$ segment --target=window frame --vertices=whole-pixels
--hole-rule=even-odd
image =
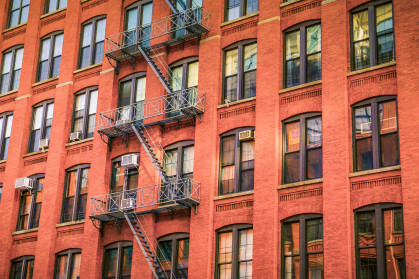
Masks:
[[[16,45],[2,52],[1,70],[3,69],[4,63],[4,58],[10,51],[12,54],[10,65],[8,83],[9,81],[8,90],[0,94],[2,94],[19,89],[20,81],[20,75],[19,78],[19,82],[17,86],[17,89],[12,89],[13,85],[14,73],[14,68],[16,60],[16,52],[21,49],[22,49],[23,53],[22,54],[22,65],[23,63],[24,45],[20,44],[21,45]],[[0,73],[0,90],[2,86],[1,82],[1,78],[4,74]],[[22,67],[19,69],[21,72]]]
[[[22,262],[22,270],[20,278],[28,278],[26,277],[27,273],[27,262],[32,261],[34,262],[35,260],[35,256],[29,255],[28,256],[24,256],[16,258],[11,261],[11,266],[9,274],[9,278],[12,279],[13,279],[12,275],[13,270],[12,268],[14,263]],[[29,278],[32,279],[32,276]]]
[[[354,235],[356,278],[359,278],[360,274],[360,267],[359,242],[357,239],[357,235],[359,228],[359,224],[356,216],[360,213],[370,212],[374,212],[375,220],[376,243],[375,246],[377,258],[377,266],[376,264],[378,278],[386,278],[387,274],[385,267],[386,267],[385,262],[386,258],[385,251],[386,246],[394,246],[403,245],[403,250],[405,253],[405,244],[404,221],[403,204],[387,203],[378,203],[358,208],[353,211],[354,215]],[[394,244],[385,244],[384,227],[384,216],[383,212],[386,210],[390,210],[392,209],[401,209],[402,211],[401,217],[402,225],[402,229],[403,239],[402,244],[398,243]],[[406,262],[404,262],[405,271],[406,269]]]
[[[63,194],[61,211],[60,218],[60,223],[74,222],[75,221],[85,220],[85,215],[84,218],[78,218],[79,203],[80,197],[83,194],[80,194],[82,179],[81,180],[82,172],[84,169],[88,169],[88,174],[90,170],[90,164],[81,164],[72,167],[68,169],[66,169],[65,174],[64,189]],[[76,187],[74,196],[73,209],[71,220],[65,220],[64,217],[64,212],[65,201],[67,197],[65,195],[66,191],[69,187],[68,182],[68,177],[69,173],[75,171],[76,171],[76,183],[75,187]],[[85,194],[88,195],[88,193]],[[87,187],[88,189],[88,184]]]
[[[137,87],[136,89],[137,85],[136,83],[137,79],[146,78],[146,82],[147,80],[147,72],[138,72],[140,73],[136,73],[123,78],[119,80],[118,85],[118,95],[117,106],[118,108],[121,107],[121,88],[122,84],[128,81],[131,81],[130,105],[136,104],[135,99]]]
[[[288,118],[282,122],[282,161],[281,159],[282,167],[282,185],[293,183],[308,181],[316,179],[322,179],[323,175],[319,178],[307,179],[307,151],[309,150],[306,145],[307,145],[307,120],[320,117],[322,120],[322,112],[310,112],[301,114]],[[300,125],[300,138],[299,151],[288,152],[288,154],[296,152],[300,152],[299,161],[299,180],[292,182],[285,182],[285,175],[286,157],[286,138],[286,125],[289,124],[294,123],[299,121]],[[322,124],[322,143],[321,148],[323,152],[323,121]],[[315,147],[311,149],[316,149]],[[323,160],[322,163],[323,166]]]
[[[1,201],[1,200],[3,192],[3,183],[0,183],[0,203]]]
[[[185,148],[194,147],[194,140],[184,140],[186,141],[181,141],[164,147],[164,151],[167,152],[177,150],[177,160],[176,177],[182,177],[183,175],[183,162],[184,164],[183,157]],[[165,168],[165,162],[163,162],[164,166]]]
[[[385,4],[391,3],[392,7],[393,31],[393,45],[394,59],[391,61],[396,61],[395,39],[394,32],[395,27],[394,24],[394,9],[392,0],[376,0],[374,1],[368,2],[351,10],[349,13],[350,51],[350,65],[351,71],[355,71],[355,63],[354,46],[355,42],[353,36],[353,14],[362,11],[367,10],[368,14],[369,40],[369,44],[370,52],[369,50],[370,60],[370,66],[363,68],[357,70],[367,69],[381,64],[377,64],[377,54],[378,56],[377,47],[377,33],[375,28],[376,26],[375,7]],[[374,20],[370,20],[371,17]]]
[[[90,100],[91,94],[93,91],[97,91],[96,107],[97,107],[97,103],[99,96],[98,87],[96,86],[91,86],[79,91],[78,92],[74,94],[72,117],[71,122],[71,128],[70,133],[76,132],[78,131],[73,131],[75,122],[75,115],[76,101],[78,96],[81,95],[85,94],[85,112],[83,117],[82,138],[82,139],[86,139],[93,138],[94,134],[92,137],[87,137],[88,123],[89,118]],[[94,115],[96,119],[97,110]]]
[[[307,29],[316,25],[320,25],[321,29],[321,20],[311,20],[300,23],[293,26],[283,31],[283,75],[283,89],[290,88],[297,86],[302,85],[307,83],[307,58],[309,55],[307,55],[307,42],[306,37],[307,33]],[[287,80],[286,76],[287,72],[287,61],[291,61],[296,59],[296,58],[288,60],[286,58],[287,53],[286,52],[286,39],[287,35],[296,31],[299,30],[300,38],[300,54],[299,52],[300,57],[298,58],[300,61],[300,80],[299,84],[287,87]],[[322,54],[322,45],[320,52],[312,53],[310,55],[321,54]],[[321,81],[321,77],[319,80],[311,81],[312,82]],[[321,55],[321,60],[324,57]],[[321,65],[322,67],[322,60]]]
[[[189,88],[188,86],[187,88],[188,81],[189,65],[193,63],[198,62],[199,64],[199,57],[197,56],[192,56],[194,57],[189,57],[181,60],[177,62],[173,63],[169,65],[170,70],[172,71],[176,68],[180,67],[181,66],[183,67],[182,78],[181,90],[184,90]],[[171,79],[169,81],[171,86],[173,87],[172,82],[173,82],[173,78],[169,78]],[[173,92],[177,92],[179,91],[175,91]]]
[[[4,148],[5,142],[5,135],[7,127],[7,119],[8,121],[9,117],[12,117],[12,124],[11,122],[12,127],[9,129],[12,129],[13,125],[13,111],[9,111],[1,113],[0,114],[0,119],[3,119],[3,126],[0,130],[0,160],[6,160],[8,154],[4,154],[5,152]],[[9,142],[11,137],[11,135],[9,138]]]
[[[43,101],[36,104],[37,105],[32,106],[32,112],[30,130],[29,135],[29,139],[27,151],[29,153],[37,152],[40,150],[31,150],[31,144],[33,127],[35,114],[35,110],[39,107],[43,106],[43,111],[40,130],[41,131],[40,135],[40,139],[45,139],[46,126],[47,114],[47,108],[49,104],[54,104],[54,99],[50,99]],[[51,131],[52,129],[52,121],[51,123]]]
[[[64,31],[62,30],[58,30],[60,31],[55,31],[47,35],[46,35],[40,39],[39,50],[38,56],[37,67],[36,82],[41,82],[52,78],[59,77],[59,73],[56,77],[52,77],[52,71],[54,55],[55,45],[55,38],[58,36],[62,35],[63,37],[63,42],[62,47],[64,46]],[[41,61],[42,53],[42,41],[47,40],[50,39],[50,43],[48,59],[48,67],[47,78],[43,80],[40,80],[40,69],[39,69]],[[62,49],[61,48],[60,61],[60,68],[61,66]]]
[[[219,259],[220,234],[225,233],[232,232],[232,250],[231,269],[232,275],[231,273],[231,278],[238,278],[239,270],[239,231],[248,230],[253,229],[253,224],[241,223],[243,224],[235,224],[224,227],[216,230],[215,259],[215,279],[219,279],[220,266]],[[252,249],[253,251],[253,244]],[[253,263],[253,256],[252,261]]]
[[[284,244],[285,242],[285,225],[291,223],[299,223],[299,259],[300,267],[299,271],[300,275],[300,278],[308,278],[308,254],[306,242],[307,234],[307,221],[314,220],[322,219],[322,228],[323,226],[323,215],[316,213],[310,213],[308,214],[303,214],[297,215],[281,220],[281,245],[280,249],[281,253],[281,278],[285,278],[285,259],[286,257],[284,252],[285,250]],[[322,232],[323,250],[320,252],[312,252],[309,254],[323,254],[324,258],[324,236]],[[324,261],[323,266],[324,268]]]
[[[101,15],[92,18],[82,23],[80,31],[80,35],[79,48],[77,68],[81,69],[89,67],[93,65],[99,64],[103,62],[104,50],[103,48],[103,52],[102,59],[100,62],[94,64],[95,57],[96,53],[96,45],[101,42],[96,42],[97,32],[97,22],[104,19],[105,21],[105,35],[106,33],[106,24],[107,16],[105,15]],[[90,50],[89,55],[90,59],[88,65],[82,68],[82,53],[83,35],[84,27],[88,25],[92,23],[91,42],[89,46]],[[106,35],[105,36],[105,40],[104,38],[103,43],[105,43]]]
[[[16,229],[16,231],[24,231],[36,228],[40,227],[38,226],[34,226],[34,218],[37,194],[38,194],[39,180],[40,179],[44,178],[45,180],[45,174],[36,174],[31,176],[27,178],[33,179],[34,183],[33,192],[30,192],[26,190],[22,191],[20,191],[19,196],[19,208]],[[29,213],[27,215],[28,215],[28,219],[27,228],[20,228],[20,223],[22,219],[22,215],[23,200],[22,198],[23,196],[28,194],[28,192],[31,197]],[[42,205],[41,207],[41,214],[42,212]],[[45,186],[43,184],[42,188]],[[24,216],[26,216],[26,214],[23,215]]]
[[[127,153],[119,156],[115,158],[111,161],[111,175],[109,191],[110,194],[115,193],[120,191],[113,192],[112,189],[115,188],[114,184],[115,176],[114,171],[114,167],[115,163],[122,162],[122,157],[125,155],[137,155],[139,158],[139,162],[140,160],[140,153],[138,152],[130,152],[132,153]],[[124,175],[123,190],[121,191],[125,191],[130,190],[126,188],[127,186],[128,179],[130,175],[138,175],[138,179],[140,178],[139,175],[139,170],[136,168],[132,168],[128,169],[121,166],[119,167],[124,168]],[[135,170],[136,173],[132,174],[128,173],[132,170]],[[134,189],[138,188],[138,186]]]
[[[66,270],[67,278],[65,279],[71,279],[71,275],[74,270],[73,262],[73,258],[72,256],[76,254],[81,254],[82,252],[82,250],[77,248],[72,248],[74,249],[68,249],[58,253],[55,255],[54,274],[54,278],[56,278],[58,270],[57,271],[58,265],[58,264],[57,260],[59,256],[67,256],[68,262]]]
[[[172,243],[172,249],[171,253],[172,257],[170,260],[171,264],[171,270],[170,275],[168,279],[175,278],[174,276],[173,278],[173,274],[178,275],[178,269],[177,265],[179,241],[183,240],[187,240],[190,241],[190,237],[189,233],[174,233],[169,235],[168,235],[158,238],[157,242],[159,246],[159,250],[163,250],[160,246],[160,242],[164,242],[171,241]],[[189,253],[188,255],[188,261],[189,259]]]
[[[221,98],[222,96],[221,104],[231,103],[243,100],[247,100],[256,97],[256,91],[254,97],[244,98],[244,77],[245,73],[244,66],[244,48],[249,45],[256,44],[257,47],[257,39],[255,38],[253,39],[248,39],[240,41],[229,46],[223,49],[222,74],[222,89]],[[226,93],[226,79],[235,75],[226,76],[226,72],[227,52],[238,48],[238,60],[237,73],[235,74],[237,77],[237,101],[227,101],[226,103],[227,98]],[[255,71],[257,76],[257,62],[256,65],[256,69],[248,70],[247,72]]]
[[[219,157],[218,186],[218,196],[233,194],[238,193],[245,192],[247,191],[240,191],[241,183],[240,184],[241,164],[241,142],[239,139],[239,133],[245,131],[250,130],[255,131],[255,127],[241,127],[224,133],[219,136]],[[234,167],[235,165],[234,176],[234,192],[230,193],[221,194],[222,180],[222,150],[222,139],[225,137],[232,136],[235,135],[235,162]],[[247,190],[252,192],[254,190]]]
[[[120,279],[121,277],[121,270],[122,264],[121,266],[122,253],[122,249],[128,247],[132,247],[133,249],[133,242],[129,241],[120,241],[105,246],[103,250],[103,255],[102,272],[101,279],[105,279],[106,263],[105,265],[106,261],[105,254],[106,256],[106,250],[117,249],[117,257],[116,272],[115,279]],[[131,271],[132,269],[132,261],[131,263]]]
[[[44,14],[47,14],[52,13],[59,10],[64,9],[67,7],[68,3],[68,2],[67,0],[67,5],[61,8],[59,8],[60,6],[60,2],[63,0],[57,0],[56,9],[51,11],[47,10],[49,9],[50,0],[46,0],[44,4]]]
[[[138,27],[141,26],[141,22],[143,13],[143,6],[152,3],[154,7],[154,5],[153,0],[140,0],[124,8],[124,31],[127,31],[127,27],[128,21],[127,12],[132,9],[136,8],[138,9],[137,20],[136,26]]]
[[[242,17],[247,16],[254,13],[247,13],[246,12],[246,5],[248,0],[238,0],[240,1],[239,12],[239,17],[232,19],[228,19],[228,6],[229,0],[224,0],[224,22],[226,22],[236,20],[241,18]],[[259,0],[258,1],[258,8],[257,12],[260,12],[259,11]]]
[[[29,3],[27,5],[23,6],[22,5],[22,1],[24,0],[20,0],[20,5],[18,9],[12,10],[13,8],[13,0],[9,0],[8,14],[7,21],[7,29],[27,23],[27,21],[21,23],[22,10],[26,7],[28,7],[28,18],[27,20],[29,19],[29,12],[30,0]],[[19,10],[19,13],[18,24],[17,24],[13,26],[9,25],[11,24],[11,12],[18,10]]]
[[[381,147],[380,143],[379,122],[379,117],[378,106],[380,103],[392,101],[394,100],[396,105],[397,131],[395,132],[397,135],[398,148],[399,158],[400,161],[400,153],[399,130],[398,101],[396,95],[385,95],[383,96],[375,97],[356,103],[351,106],[352,126],[352,140],[353,172],[357,172],[370,170],[384,168],[381,165]],[[356,130],[356,124],[355,109],[366,106],[371,106],[371,128],[372,148],[373,164],[373,168],[369,169],[365,169],[358,171],[357,168]]]

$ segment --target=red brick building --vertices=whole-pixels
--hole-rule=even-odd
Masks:
[[[419,197],[417,190],[419,155],[418,117],[416,109],[419,67],[419,0],[220,0],[216,1],[200,0],[0,0],[1,47],[0,112],[0,278],[331,278],[419,278]]]

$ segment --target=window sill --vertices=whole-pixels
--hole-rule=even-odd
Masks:
[[[286,88],[279,90],[279,94],[282,94],[287,92],[304,88],[319,84],[323,83],[322,82],[322,80],[317,80],[312,82],[299,85],[287,88]]]
[[[0,164],[6,163],[6,159],[4,160],[0,160]]]
[[[280,4],[280,8],[293,4],[299,2],[303,0],[293,0],[291,1],[285,2]]]
[[[321,183],[323,182],[323,178],[318,178],[320,179],[315,179],[303,181],[292,183],[279,185],[278,188],[279,189],[283,189],[295,187],[301,186],[314,184]]]
[[[58,80],[59,77],[58,76],[56,77],[50,78],[46,80],[40,81],[33,84],[32,83],[32,87],[36,87],[36,86],[40,85],[56,80]]]
[[[239,193],[228,194],[220,196],[218,196],[214,197],[214,201],[226,199],[238,197],[243,196],[252,195],[254,194],[254,190],[250,190],[252,191],[239,192]]]
[[[220,28],[221,27],[235,23],[252,17],[259,15],[259,12],[257,12],[244,16],[240,17],[236,19],[224,22],[220,24]]]
[[[388,67],[396,65],[396,61],[393,61],[389,62],[379,65],[363,69],[355,71],[352,71],[348,73],[347,74],[348,77],[351,76],[355,75],[372,71],[379,69]]]
[[[255,100],[256,100],[256,97],[252,97],[250,98],[244,99],[237,101],[226,103],[227,104],[218,105],[217,108],[218,109],[232,106],[243,103],[248,102]]]
[[[84,224],[85,222],[85,220],[77,220],[79,221],[74,221],[62,223],[56,224],[56,228],[62,227],[75,225],[80,224]]]
[[[378,173],[386,172],[396,170],[400,170],[401,168],[401,166],[399,165],[395,166],[387,167],[377,169],[373,169],[364,171],[354,172],[353,173],[349,173],[349,177],[356,177],[361,176]]]
[[[32,228],[34,229],[23,230],[12,232],[12,235],[17,235],[29,233],[33,232],[37,232],[38,230],[38,228]]]
[[[48,152],[48,150],[44,150],[46,151],[38,151],[24,154],[22,157],[24,158],[37,155],[40,154],[42,154]]]
[[[3,29],[3,33],[5,33],[15,29],[17,29],[27,24],[27,22],[23,23],[17,25],[4,30]]]
[[[13,90],[2,93],[0,93],[0,98],[4,96],[5,96],[19,92],[18,91],[18,89],[14,90]]]
[[[102,66],[102,62],[100,63],[99,63],[92,65],[73,71],[73,74],[77,74],[77,73],[81,72],[97,67]]]
[[[58,13],[67,9],[67,7],[65,7],[54,11],[47,14],[41,15],[40,18],[42,19],[44,18],[52,15]]]
[[[72,142],[65,144],[66,147],[75,145],[91,141],[93,141],[93,138],[89,138],[81,140],[73,142]]]

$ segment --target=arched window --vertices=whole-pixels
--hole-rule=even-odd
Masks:
[[[97,107],[98,89],[97,87],[89,87],[75,94],[74,102],[73,106],[72,129],[71,128],[72,133],[79,133],[79,139],[85,139],[93,137],[94,133],[95,123],[95,119]]]
[[[29,153],[39,151],[39,143],[41,139],[50,139],[52,120],[53,116],[54,104],[54,100],[47,100],[37,104],[33,107],[31,128],[29,145],[28,150]]]
[[[105,247],[103,263],[103,272],[102,279],[118,279],[131,278],[131,273],[132,257],[133,245],[131,241],[125,241],[121,242],[114,243]]]
[[[118,107],[120,108],[123,107],[121,111],[119,116],[120,120],[125,120],[132,121],[135,117],[135,119],[143,119],[144,104],[146,87],[146,72],[141,72],[124,78],[120,80],[119,85]],[[134,111],[133,105],[136,104],[136,108]]]
[[[251,224],[237,224],[220,229],[216,233],[216,279],[235,278],[252,278],[253,239],[253,229]]]
[[[4,93],[10,91],[19,89],[20,76],[23,58],[24,49],[23,45],[19,45],[11,48],[6,51],[2,53],[2,64],[0,86],[0,93]]]
[[[100,16],[89,20],[82,24],[81,36],[80,43],[80,52],[78,68],[80,69],[92,65],[97,64],[102,62],[104,49],[104,45],[106,25],[106,16]]]
[[[33,275],[34,261],[35,256],[24,256],[13,260],[11,264],[10,279],[32,279]]]
[[[176,234],[172,234],[158,239],[158,244],[160,248],[158,254],[159,259],[162,264],[162,269],[166,274],[170,278],[180,278],[184,279],[188,278],[188,270],[189,248],[189,234],[185,233],[180,233]]]
[[[80,278],[80,273],[81,253],[81,249],[70,249],[61,252],[56,255],[54,274],[54,279],[75,279]]]
[[[283,184],[314,179],[322,177],[322,118],[320,113],[307,113],[290,118],[283,122],[283,138],[284,142],[283,147]]]
[[[144,47],[150,47],[151,26],[152,18],[153,4],[152,0],[141,0],[127,7],[125,11],[125,21],[124,30],[129,32],[126,32],[126,36],[124,44],[129,45],[142,41],[141,46]]]
[[[322,215],[318,214],[305,214],[296,216],[286,219],[281,222],[281,278],[308,278],[319,279],[324,278],[323,247],[323,224]]]
[[[41,39],[39,54],[39,60],[37,80],[38,82],[41,81],[56,77],[59,75],[63,41],[63,31],[59,31],[50,34],[46,36]]]
[[[42,194],[45,178],[45,174],[39,174],[28,177],[33,180],[33,188],[32,193],[26,190],[21,192],[17,227],[17,231],[30,229],[38,227],[40,218],[42,203]]]

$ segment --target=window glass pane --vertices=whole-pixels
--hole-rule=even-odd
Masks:
[[[239,278],[242,279],[252,279],[252,261],[248,261],[246,262],[240,262],[239,265]]]
[[[127,11],[126,27],[126,30],[129,30],[137,27],[138,19],[138,8],[134,8]]]
[[[300,60],[298,59],[294,59],[296,60],[287,61],[286,64],[286,87],[290,87],[295,86],[300,84]]]
[[[103,53],[104,43],[103,41],[95,44],[95,47],[94,54],[95,52],[93,64],[97,64],[101,62],[102,62],[103,58]]]
[[[381,5],[376,7],[376,29],[378,37],[379,35],[388,31],[392,31],[393,27],[392,8],[392,4],[390,3],[386,3],[388,4]]]
[[[89,138],[93,137],[95,129],[94,130],[95,124],[95,116],[94,114],[89,116],[88,121],[87,136],[85,137]]]
[[[57,9],[57,1],[60,1],[58,0],[49,0],[49,3],[47,13],[54,11]]]
[[[94,24],[90,23],[83,26],[82,37],[82,47],[89,46],[92,42],[91,43],[92,35],[92,29],[93,25]]]
[[[386,270],[387,278],[390,279],[405,279],[406,277],[405,258],[403,245],[399,245],[395,246],[390,246],[386,247]]]
[[[31,132],[31,136],[29,152],[39,151],[39,142],[41,135],[40,130],[34,130]]]
[[[51,43],[51,39],[49,37],[48,39],[42,40],[41,49],[41,57],[40,59],[41,61],[46,60],[49,58],[50,48]]]
[[[307,80],[305,81],[310,82],[322,79],[321,78],[321,53],[317,53],[319,54],[314,54],[307,56],[307,74],[306,72]]]
[[[388,35],[379,36],[377,39],[377,64],[381,64],[387,62],[395,60],[394,55],[394,43],[393,34],[386,34]]]
[[[299,222],[296,222],[292,223],[287,223],[283,224],[284,244],[284,254],[285,256],[292,255],[298,255],[299,253],[299,230],[300,224]]]
[[[396,165],[399,165],[400,163],[399,145],[398,138],[397,134],[392,133],[394,134],[383,135],[380,137],[381,157],[381,166],[384,167]]]
[[[316,219],[312,220],[307,220],[306,223],[306,245],[307,253],[312,253],[319,252],[323,251],[323,220],[321,219]]]
[[[189,88],[198,86],[198,74],[199,62],[195,62],[188,64],[188,74],[187,87]]]
[[[222,279],[231,279],[231,269],[232,265],[230,264],[224,264],[219,266],[219,271],[220,275],[219,278]]]
[[[323,255],[322,253],[320,254],[314,254],[308,255],[308,278],[311,279],[323,279],[324,277],[324,270]]]
[[[59,74],[60,66],[61,56],[59,56],[52,59],[52,70],[51,77],[57,77]]]
[[[254,151],[255,141],[251,140],[253,141],[248,141],[241,143],[241,174],[240,189],[241,191],[245,191],[252,190],[254,187]]]
[[[153,6],[152,3],[145,5],[143,5],[142,18],[141,26],[142,25],[147,25],[151,23],[152,21],[152,10]]]
[[[286,60],[290,60],[292,59],[299,58],[300,56],[300,32],[299,30],[297,31],[286,34]]]
[[[3,55],[3,63],[2,74],[5,74],[10,72],[12,56],[12,52],[8,52]]]
[[[232,261],[232,232],[228,232],[226,233],[220,233],[219,236],[219,244],[218,259],[218,263],[228,263]]]
[[[108,249],[106,250],[105,251],[105,255],[104,274],[105,278],[115,278],[117,270],[117,255],[118,249]]]
[[[78,117],[83,117],[85,110],[85,100],[86,94],[80,94],[76,96],[75,107],[75,117],[80,118]]]
[[[15,62],[14,69],[15,70],[21,69],[22,65],[23,57],[23,53],[24,49],[23,48],[19,48],[21,49],[16,50],[15,58]]]
[[[138,78],[136,81],[136,89],[135,102],[143,101],[145,99],[146,81],[146,77],[142,77],[144,78]]]
[[[312,179],[321,178],[322,176],[322,147],[313,149],[307,151],[307,179]]]
[[[130,169],[128,172],[128,177],[127,181],[126,190],[132,190],[138,188],[138,170],[136,169]],[[132,193],[132,192],[130,193],[136,195],[136,193]]]
[[[182,89],[183,70],[183,66],[180,66],[173,69],[172,70],[172,77],[171,84],[174,91],[177,91]]]
[[[28,16],[29,6],[26,6],[22,8],[21,13],[20,22],[18,23],[23,23],[27,22],[28,18]]]
[[[97,110],[97,104],[98,90],[94,90],[90,92],[89,109],[89,114],[95,114]]]
[[[352,14],[353,20],[353,40],[356,41],[362,40],[368,38],[369,38],[369,34],[368,15],[368,10],[365,10],[360,12]]]
[[[31,219],[32,219],[32,223],[30,227],[31,228],[35,228],[39,226],[39,224],[41,209],[42,203],[39,203],[34,205],[34,211],[33,215]]]
[[[189,250],[189,239],[178,240],[178,245],[177,258],[178,256],[177,263],[177,268],[180,269],[186,269],[188,268]],[[187,278],[187,270],[185,271],[180,272],[181,278]]]
[[[301,278],[300,275],[300,257],[298,256],[294,256],[292,257],[285,257],[285,278],[292,278],[294,279]]]
[[[10,81],[9,83],[10,74],[3,74],[1,77],[0,83],[1,87],[0,89],[0,93],[4,93],[8,91],[9,91],[9,87]]]
[[[393,132],[397,131],[397,116],[396,105],[396,101],[390,101],[388,102],[380,103],[379,106],[380,129],[380,134],[390,133]]]
[[[244,70],[246,71],[254,69],[256,69],[257,59],[257,44],[251,44],[253,45],[248,45],[244,47]]]
[[[38,76],[38,81],[42,81],[47,79],[48,77],[48,61],[44,61],[39,63]]]
[[[368,248],[366,249],[361,249],[359,250],[360,258],[360,278],[364,278],[369,279],[378,278],[377,273],[377,255],[376,248]]]
[[[0,184],[0,201],[1,203],[1,198],[2,194],[3,186],[4,185]]]
[[[244,94],[243,98],[250,98],[256,96],[256,71],[250,71],[252,72],[248,72],[244,73]]]
[[[7,138],[9,138],[11,136],[11,132],[13,119],[13,115],[11,115],[7,117],[5,131],[4,137]]]
[[[307,122],[307,148],[321,147],[322,143],[322,120],[321,116],[316,118],[308,119]]]
[[[375,223],[375,213],[373,212],[364,212],[362,213],[358,213],[357,216],[358,236],[357,234],[358,241],[358,245],[360,248],[367,247],[375,246],[376,244]]]
[[[167,172],[168,176],[172,177],[176,176],[177,168],[178,157],[177,154],[177,149],[173,149],[175,150],[166,151],[165,166],[166,174]]]
[[[397,208],[399,209],[386,210],[382,213],[384,213],[384,236],[385,244],[392,244],[403,243],[403,231],[402,216],[402,212],[401,208]]]
[[[370,66],[370,53],[369,40],[364,40],[366,41],[361,41],[354,44],[354,56],[355,70],[366,68]]]
[[[130,104],[131,104],[131,93],[132,81],[131,80],[121,83],[121,86],[119,96],[119,106],[126,106]]]
[[[226,60],[225,71],[225,75],[228,76],[232,75],[237,74],[238,70],[238,49],[232,49],[234,50],[227,51],[226,54]]]
[[[183,150],[183,163],[182,170],[183,174],[193,173],[194,157],[194,146],[189,146],[191,147],[185,147]]]
[[[132,256],[132,252],[133,248],[131,247],[124,247],[122,251],[122,264],[121,262],[122,269],[121,274],[122,276],[126,275],[130,275],[131,273]]]
[[[373,168],[373,164],[372,143],[372,138],[370,137],[365,139],[359,140],[356,141],[356,153],[357,167],[357,171],[372,169]]]
[[[310,26],[312,27],[307,27],[306,34],[306,52],[307,54],[311,54],[316,53],[321,51],[321,25],[319,24],[320,25]]]
[[[295,152],[295,153],[286,154],[285,157],[284,175],[284,179],[285,183],[290,183],[300,181],[300,174],[299,176],[300,170],[300,156],[299,152]]]
[[[46,125],[51,125],[52,119],[53,117],[54,103],[49,104],[47,106],[46,121]]]
[[[74,196],[76,191],[77,177],[77,171],[70,171],[72,172],[68,172],[67,177],[67,182],[66,197],[73,196]]]
[[[159,257],[162,264],[162,269],[169,272],[172,266],[171,259],[172,261],[172,242],[171,240],[169,241],[163,241],[159,243],[159,244],[161,251]]]
[[[228,0],[227,7],[227,21],[235,19],[240,17],[240,0]]]
[[[67,272],[68,260],[68,256],[66,255],[62,255],[64,256],[58,256],[56,262],[56,274],[55,278],[58,279],[67,279]]]
[[[254,159],[254,155],[255,141],[254,140],[250,141],[242,142],[241,147],[241,160],[242,164],[244,162],[253,161]]]
[[[105,37],[106,23],[106,19],[101,19],[96,22],[96,35],[95,42],[97,42],[104,41]]]
[[[29,214],[31,206],[31,204],[32,196],[30,194],[26,194],[22,197],[23,199],[23,205],[22,214]]]
[[[19,24],[18,21],[19,23],[19,10],[17,10],[12,12],[11,12],[9,16],[9,26],[8,26],[9,28],[15,26]]]
[[[233,164],[232,166],[228,166],[222,167],[222,174],[221,190],[221,194],[225,194],[234,192],[234,189],[235,167]]]
[[[258,0],[247,0],[246,3],[246,15],[257,12],[258,10]]]
[[[60,0],[59,3],[59,8],[58,6],[59,9],[63,8],[67,6],[67,0]]]
[[[72,266],[70,272],[70,279],[79,279],[80,277],[80,272],[81,254],[79,253],[72,255]]]
[[[232,76],[227,78],[226,77],[226,81],[225,90],[226,90],[225,95],[225,99],[231,102],[236,101],[237,101],[237,76]]]
[[[296,122],[292,123],[286,124],[286,152],[290,152],[299,151],[300,149],[300,122]]]
[[[252,260],[253,252],[253,229],[249,229],[247,230],[243,230],[239,231],[239,261],[245,261]]]
[[[13,0],[9,1],[12,3],[12,10],[14,10],[21,7],[21,0]]]
[[[124,169],[125,168],[121,167],[121,162],[115,162],[113,166],[113,180],[111,192],[115,192],[122,191],[124,180]]]
[[[22,271],[23,263],[21,260],[20,262],[16,262],[12,264],[11,273],[11,278],[14,279],[21,279],[21,275]]]
[[[35,108],[33,123],[32,131],[33,130],[40,129],[41,127],[43,112],[43,108],[42,106],[40,107]]]
[[[372,129],[371,122],[371,106],[368,106],[364,107],[355,109],[355,113],[356,133],[356,138],[362,138],[371,136]]]
[[[63,38],[63,34],[59,34],[61,35],[56,35],[55,38],[54,51],[53,56],[55,57],[60,56],[62,52]]]
[[[39,178],[38,180],[38,184],[36,196],[36,203],[41,203],[42,201],[42,196],[43,198],[42,192],[45,179],[46,178]]]
[[[84,194],[87,193],[88,187],[89,172],[89,168],[86,168],[81,170],[81,177],[80,190],[80,194]]]

